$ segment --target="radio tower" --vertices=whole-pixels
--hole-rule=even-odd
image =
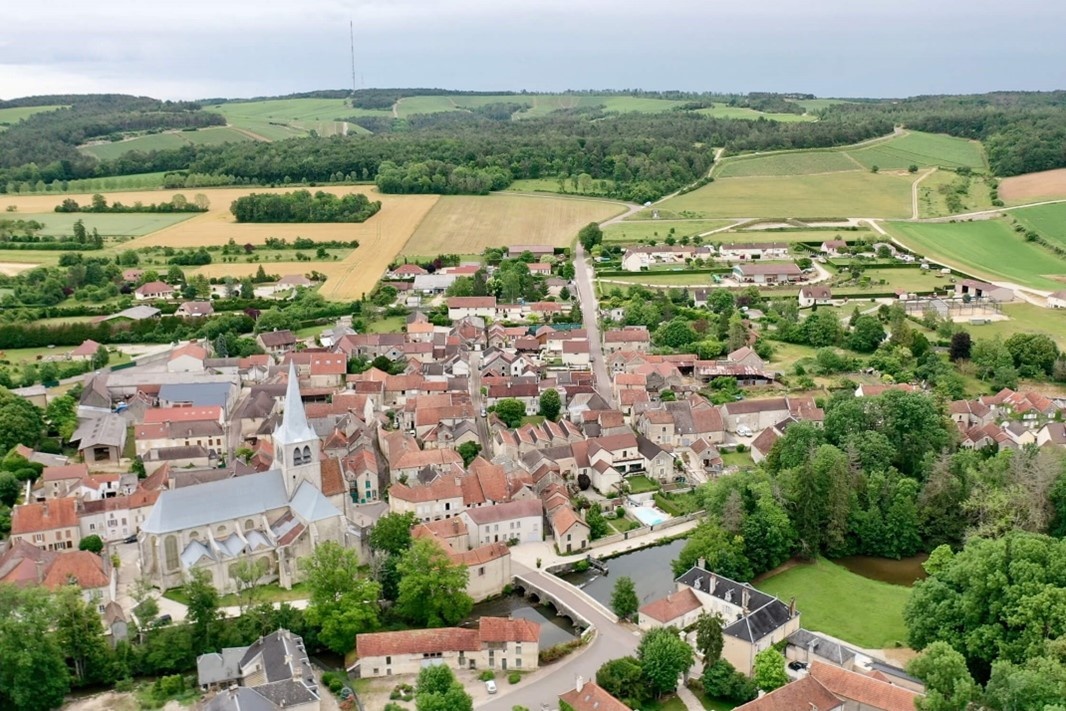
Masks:
[[[350,50],[351,62],[352,84],[352,96],[354,97],[356,90],[356,69],[354,47],[354,24],[350,19]]]

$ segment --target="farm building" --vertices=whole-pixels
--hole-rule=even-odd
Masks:
[[[766,284],[797,282],[803,279],[803,273],[798,266],[792,263],[764,263],[756,264],[748,263],[734,266],[733,275],[738,281],[746,283]]]
[[[955,297],[960,298],[969,297],[976,300],[985,300],[997,302],[1008,302],[1014,300],[1014,292],[1008,288],[970,279],[965,279],[955,284]]]
[[[174,314],[177,316],[182,316],[192,318],[199,318],[213,315],[215,311],[212,303],[208,301],[188,301],[181,304]]]
[[[1066,308],[1066,291],[1058,291],[1050,294],[1047,298],[1047,303],[1050,308]]]
[[[788,244],[767,242],[768,243],[738,243],[724,244],[719,247],[719,260],[738,260],[743,261],[767,259],[782,259],[788,256]]]

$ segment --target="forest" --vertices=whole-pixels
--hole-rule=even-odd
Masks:
[[[341,197],[318,190],[313,195],[305,189],[283,194],[253,193],[239,198],[232,203],[230,210],[238,222],[247,223],[305,223],[342,222],[357,223],[365,221],[382,209],[380,201],[371,201],[363,194],[349,194]]]

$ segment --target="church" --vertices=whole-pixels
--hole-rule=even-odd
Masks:
[[[161,493],[143,526],[138,540],[142,573],[161,591],[182,585],[194,568],[207,571],[216,588],[223,593],[237,591],[236,573],[246,561],[256,565],[257,585],[274,582],[287,589],[300,580],[299,559],[310,556],[317,545],[329,540],[344,545],[347,528],[343,514],[323,495],[319,438],[308,423],[294,366],[290,366],[282,420],[273,433],[274,462],[271,470],[167,491]]]

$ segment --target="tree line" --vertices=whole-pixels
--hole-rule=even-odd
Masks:
[[[317,190],[313,195],[306,189],[283,194],[265,193],[253,193],[239,198],[232,203],[230,210],[238,222],[281,223],[364,222],[381,209],[380,201],[370,201],[365,194],[356,193],[339,196]]]
[[[139,201],[129,206],[117,201],[109,204],[104,195],[94,193],[89,204],[81,205],[73,198],[65,198],[61,204],[55,207],[54,211],[58,213],[167,213],[206,212],[210,206],[207,197],[202,194],[196,195],[192,203],[182,194],[175,194],[170,201],[145,205]]]

